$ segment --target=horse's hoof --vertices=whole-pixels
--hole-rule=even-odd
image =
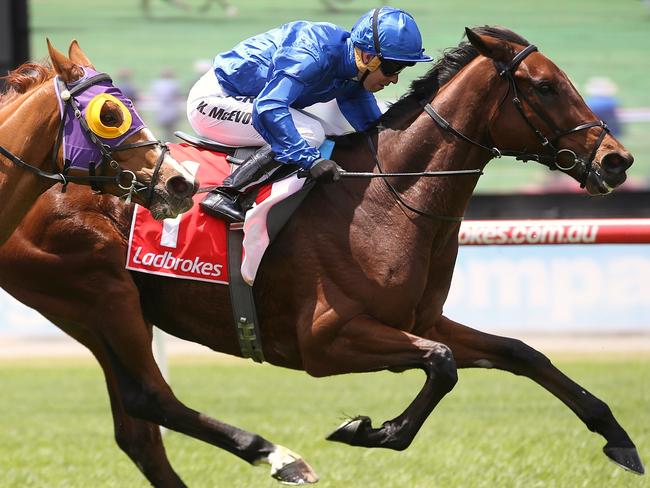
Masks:
[[[645,469],[636,449],[633,447],[624,448],[626,447],[611,447],[605,446],[602,451],[615,463],[624,469],[640,475],[645,474]]]
[[[366,416],[358,416],[354,418],[347,420],[326,438],[326,440],[339,442],[351,445],[355,445],[354,441],[360,431],[362,430],[366,431],[371,428],[371,419]]]
[[[285,465],[276,471],[272,473],[272,477],[284,484],[291,485],[299,485],[316,483],[319,479],[318,477],[311,467],[302,459],[298,459]]]

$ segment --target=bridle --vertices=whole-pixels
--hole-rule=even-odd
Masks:
[[[609,130],[603,119],[580,124],[570,130],[561,130],[549,119],[539,107],[518,90],[514,74],[520,63],[529,55],[537,50],[536,45],[529,45],[518,53],[514,57],[509,63],[493,61],[498,74],[509,82],[509,88],[499,106],[507,99],[509,92],[513,93],[512,102],[521,116],[540,141],[542,146],[549,150],[549,154],[541,154],[499,149],[484,145],[464,135],[448,123],[426,100],[421,103],[425,111],[440,127],[467,142],[490,152],[493,157],[510,156],[524,162],[532,160],[541,163],[553,170],[569,171],[579,165],[580,175],[579,180],[581,188],[585,187],[589,175],[594,172],[593,161],[599,148]],[[588,157],[580,157],[573,151],[569,149],[557,149],[559,139],[570,134],[597,126],[602,129]],[[530,119],[523,107],[525,102],[532,110],[554,133],[552,139],[547,138],[544,134]],[[569,156],[570,162],[565,165],[558,160],[565,155]]]
[[[58,76],[54,79],[58,89],[59,96],[64,106],[52,155],[52,171],[48,172],[24,161],[0,145],[0,153],[16,165],[40,177],[62,183],[62,193],[66,190],[68,183],[89,183],[93,190],[103,194],[103,185],[107,183],[114,183],[125,192],[123,196],[129,204],[134,193],[146,192],[145,206],[149,206],[153,198],[155,186],[163,160],[168,148],[163,141],[144,141],[135,143],[112,146],[101,141],[90,129],[81,112],[78,101],[75,97],[94,85],[104,82],[112,83],[110,76],[104,73],[99,73],[71,87]],[[101,160],[97,162],[93,161],[87,162],[89,175],[71,175],[67,174],[74,161],[68,160],[64,161],[63,169],[59,172],[57,163],[59,150],[63,141],[63,133],[66,122],[67,106],[71,107],[74,114],[74,120],[81,128],[87,140],[100,152]],[[155,145],[159,146],[161,151],[154,168],[151,179],[148,185],[138,181],[134,172],[120,168],[119,164],[113,156],[114,152]],[[96,175],[96,167],[100,164],[107,165],[116,172],[114,176]]]

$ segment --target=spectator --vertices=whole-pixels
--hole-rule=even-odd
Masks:
[[[155,122],[160,129],[163,136],[163,140],[168,141],[173,140],[173,134],[182,115],[182,110],[184,106],[184,97],[179,82],[173,69],[169,68],[164,68],[161,72],[159,78],[155,79],[152,83],[149,94],[151,99]]]
[[[125,97],[131,100],[133,104],[137,106],[139,97],[138,91],[132,81],[132,71],[128,68],[124,67],[119,70],[117,74],[116,81],[116,85],[122,92]]]
[[[615,83],[607,77],[592,77],[587,82],[585,88],[586,95],[585,100],[597,117],[605,121],[614,137],[619,137],[622,133],[622,125],[618,113],[619,100],[615,96],[618,90]]]
[[[164,0],[169,4],[186,11],[188,11],[192,8],[182,0]],[[150,0],[142,0],[141,3],[142,9],[146,17],[151,17]]]
[[[237,8],[233,5],[227,0],[206,0],[204,4],[200,8],[199,6],[199,11],[203,12],[207,12],[211,6],[212,3],[218,3],[224,12],[227,17],[235,17],[238,12]]]

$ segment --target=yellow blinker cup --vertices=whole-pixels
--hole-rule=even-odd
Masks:
[[[116,138],[126,133],[132,125],[132,117],[130,112],[126,106],[118,99],[112,95],[104,93],[105,94],[99,94],[92,98],[88,104],[85,115],[86,121],[91,131],[100,137],[110,139]],[[119,108],[122,114],[123,121],[121,125],[117,127],[107,126],[101,122],[101,109],[106,101],[114,102]]]

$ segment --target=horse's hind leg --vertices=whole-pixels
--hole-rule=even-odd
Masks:
[[[388,369],[401,370],[419,368],[426,373],[425,385],[404,412],[395,418],[385,422],[378,428],[372,428],[371,421],[368,417],[357,417],[346,422],[327,438],[352,445],[368,447],[380,447],[402,450],[408,447],[426,419],[438,403],[454,386],[457,380],[456,367],[450,350],[446,345],[419,337],[388,326],[368,316],[357,316],[337,329],[336,334],[309,335],[302,338],[303,365],[308,373],[318,376],[355,372],[368,372]]]
[[[608,441],[603,450],[608,457],[624,468],[636,473],[643,474],[644,468],[635,446],[626,432],[618,423],[607,405],[565,375],[554,366],[546,356],[521,341],[480,332],[443,317],[440,321],[424,335],[430,339],[443,342],[451,347],[459,368],[483,367],[500,369],[530,378],[561,400],[585,423],[589,430],[600,434]]]

